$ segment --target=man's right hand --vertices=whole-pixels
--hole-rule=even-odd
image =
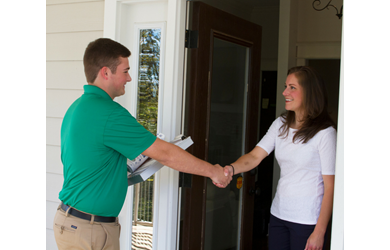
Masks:
[[[226,167],[224,168],[222,168],[219,164],[215,164],[214,167],[216,167],[216,176],[212,178],[211,179],[214,185],[215,185],[220,188],[224,188],[231,182],[232,178],[232,172],[226,171]]]
[[[225,175],[229,175],[233,176],[233,172],[234,173],[232,165],[227,165],[223,168],[224,170]]]
[[[154,159],[167,166],[178,171],[202,176],[209,177],[217,187],[224,188],[229,184],[232,179],[232,174],[225,174],[224,170],[219,164],[213,165],[192,155],[179,147],[170,143],[164,141],[157,138],[155,142],[151,146],[145,150],[142,154]]]

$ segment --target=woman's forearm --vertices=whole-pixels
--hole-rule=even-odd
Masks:
[[[252,151],[247,154],[243,155],[234,162],[230,164],[233,165],[234,169],[234,174],[236,174],[246,172],[254,168],[260,164],[260,163],[268,154],[265,150],[260,147],[256,146]]]
[[[334,175],[325,175],[323,176],[324,180],[324,194],[323,198],[319,217],[315,228],[314,231],[318,233],[325,234],[332,212],[333,206],[334,183]]]

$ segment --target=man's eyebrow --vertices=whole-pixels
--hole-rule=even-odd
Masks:
[[[130,69],[130,67],[124,69],[125,71]]]

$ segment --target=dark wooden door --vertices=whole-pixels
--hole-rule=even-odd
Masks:
[[[186,90],[185,134],[191,136],[195,144],[188,149],[190,153],[213,164],[217,163],[223,166],[232,162],[240,156],[254,148],[258,140],[259,112],[260,61],[261,43],[261,27],[257,25],[222,11],[200,2],[190,2],[190,30],[198,31],[197,47],[188,49],[188,64]],[[182,220],[180,228],[180,249],[214,249],[252,249],[253,210],[254,204],[255,174],[249,172],[236,176],[226,189],[219,189],[213,186],[208,178],[193,175],[191,187],[182,189]],[[240,175],[243,179],[242,189],[237,187]]]

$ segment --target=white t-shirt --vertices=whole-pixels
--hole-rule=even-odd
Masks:
[[[324,190],[323,180],[322,175],[335,175],[336,139],[336,131],[333,127],[329,127],[319,132],[304,145],[301,141],[291,142],[297,129],[290,129],[288,137],[284,139],[278,135],[280,134],[279,128],[283,125],[281,116],[273,122],[266,134],[257,145],[262,148],[269,154],[275,149],[275,156],[279,164],[281,171],[276,193],[271,208],[271,214],[283,220],[301,224],[312,225],[316,224],[319,216]]]

